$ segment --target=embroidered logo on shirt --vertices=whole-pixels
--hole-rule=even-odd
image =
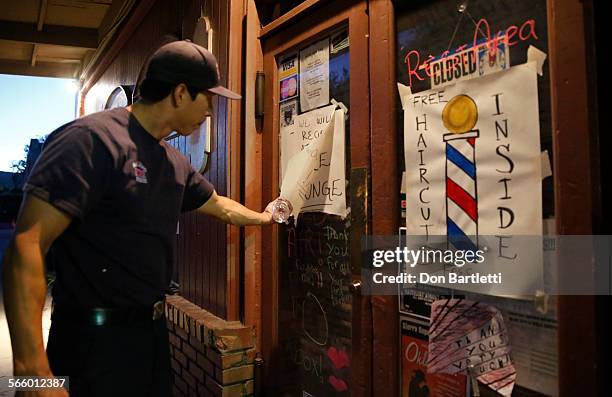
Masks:
[[[148,183],[146,175],[147,171],[146,167],[139,161],[136,161],[132,163],[132,167],[134,168],[135,178],[136,176],[136,181],[140,183]]]

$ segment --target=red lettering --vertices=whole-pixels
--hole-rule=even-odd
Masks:
[[[506,39],[509,46],[512,46],[518,43],[518,41],[511,41],[514,36],[518,33],[518,27],[514,25],[512,25],[506,29]]]
[[[424,80],[419,74],[418,71],[420,60],[420,55],[418,51],[416,50],[411,50],[406,56],[404,60],[404,61],[408,66],[408,70],[409,86],[413,85],[412,84],[412,75],[416,76],[417,79],[421,81]],[[411,62],[411,55],[416,55],[416,61],[413,68],[413,64]]]
[[[489,44],[489,57],[491,58],[495,58],[498,50],[499,42],[502,41],[503,43],[503,33],[502,31],[498,31],[495,37]]]
[[[489,25],[486,19],[485,18],[481,18],[478,22],[475,29],[473,39],[473,46],[476,52],[476,50],[478,38],[478,33],[482,31],[481,30],[480,28],[483,24],[486,28],[486,34],[482,34],[485,36],[487,44],[491,39],[490,29]]]
[[[465,44],[457,48],[455,52],[458,53],[462,51],[468,47],[468,46],[469,45]]]
[[[519,31],[519,38],[524,41],[528,39],[530,35],[531,36],[535,39],[536,39],[537,41],[538,37],[535,31],[535,20],[526,20],[528,21],[524,22]],[[529,26],[529,30],[527,35],[524,34],[524,29]]]
[[[424,61],[422,65],[425,69],[425,71],[428,77],[432,77],[431,62],[431,61],[436,58],[434,56],[430,54],[427,59],[427,60]]]
[[[479,35],[483,36],[489,51],[489,57],[495,57],[498,50],[499,42],[505,42],[507,46],[512,46],[518,44],[519,40],[515,38],[518,33],[520,41],[526,41],[531,37],[539,41],[535,27],[535,20],[531,19],[524,22],[519,29],[516,25],[511,25],[504,31],[501,30],[496,33],[495,37],[491,38],[491,32],[489,23],[485,18],[481,18],[476,25],[473,38],[473,42],[470,50],[473,51],[474,59],[478,57],[478,41]],[[435,57],[430,54],[426,60],[421,63],[421,57],[419,51],[415,50],[410,50],[403,60],[407,65],[409,85],[411,86],[413,82],[413,77],[422,82],[424,78],[419,70],[424,69],[426,75],[431,78],[434,74],[432,70],[431,64]],[[464,63],[464,59],[460,57],[455,57],[455,59],[445,61],[446,72],[452,75],[456,67],[460,67]],[[458,47],[452,54],[458,54],[468,48],[468,43]],[[450,51],[446,49],[437,60],[439,61],[443,60],[449,56]]]

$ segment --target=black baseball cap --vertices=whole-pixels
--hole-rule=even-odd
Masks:
[[[218,63],[214,55],[207,49],[188,40],[170,42],[162,46],[154,52],[150,59],[145,78],[170,83],[183,83],[188,86],[203,90],[232,99],[241,99],[241,96],[219,84],[220,76]]]

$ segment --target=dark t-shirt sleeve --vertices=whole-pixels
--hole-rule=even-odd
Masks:
[[[99,138],[86,127],[78,126],[69,126],[50,135],[23,189],[25,193],[35,196],[49,203],[60,210],[74,217],[82,219],[99,199],[107,188],[114,163],[109,151]]]
[[[212,195],[214,191],[214,187],[206,178],[196,171],[190,166],[182,205],[182,210],[183,212],[197,209],[205,203]]]

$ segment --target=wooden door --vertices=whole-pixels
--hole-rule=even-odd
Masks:
[[[367,233],[370,154],[369,80],[368,71],[368,19],[365,2],[335,1],[311,9],[306,16],[296,16],[288,23],[273,31],[264,27],[262,41],[265,78],[265,111],[263,125],[263,202],[276,198],[280,191],[280,141],[281,123],[289,122],[292,116],[313,110],[299,99],[299,72],[295,75],[279,72],[279,66],[295,61],[299,65],[300,54],[314,46],[327,51],[329,98],[342,103],[347,109],[345,121],[345,180],[338,181],[345,189],[346,203],[351,212],[344,218],[319,212],[301,214],[297,225],[279,225],[263,231],[262,322],[262,350],[266,364],[266,395],[283,396],[356,396],[369,395],[370,381],[370,340],[363,335],[369,335],[369,300],[361,296],[357,285],[360,275],[360,238]]]

